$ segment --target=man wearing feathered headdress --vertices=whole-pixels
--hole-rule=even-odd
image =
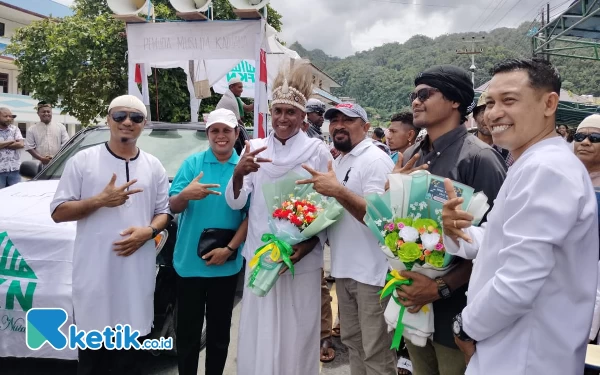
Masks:
[[[288,272],[283,273],[266,296],[257,298],[246,286],[244,293],[244,301],[241,314],[237,361],[238,373],[246,375],[315,375],[319,374],[320,296],[320,275],[323,262],[323,247],[325,236],[312,238],[293,247],[294,253],[290,258],[295,264],[295,277]],[[318,139],[310,138],[301,129],[306,113],[307,98],[312,94],[312,76],[309,65],[302,63],[292,68],[289,72],[281,71],[274,82],[271,112],[273,131],[266,139],[254,139],[246,143],[246,148],[226,189],[226,200],[231,209],[242,209],[250,198],[248,235],[242,252],[249,263],[255,250],[262,246],[261,235],[270,232],[268,221],[269,214],[262,191],[263,184],[276,181],[290,172],[304,173],[303,164],[320,171],[327,171],[331,155],[324,143]]]

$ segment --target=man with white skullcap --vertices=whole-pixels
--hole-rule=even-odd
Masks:
[[[236,116],[238,123],[238,127],[240,134],[234,147],[239,156],[244,148],[244,141],[251,139],[245,128],[243,120],[246,112],[250,113],[254,111],[254,104],[245,104],[240,97],[243,92],[244,88],[242,81],[239,78],[235,77],[229,80],[229,90],[225,93],[217,104],[216,109],[220,109],[223,108],[232,111]]]
[[[134,96],[124,95],[113,100],[110,105],[107,121],[110,129],[110,138],[108,142],[80,151],[67,162],[50,208],[53,220],[58,223],[72,221],[78,222],[74,249],[72,286],[75,324],[78,330],[88,331],[93,330],[104,331],[106,327],[130,326],[132,331],[139,331],[139,336],[149,335],[153,321],[153,298],[155,283],[155,245],[153,240],[167,225],[170,218],[168,201],[169,181],[165,170],[157,158],[139,149],[136,145],[147,121],[146,106]],[[79,349],[78,374],[105,374],[110,371],[103,366],[113,366],[113,373],[124,374],[140,374],[135,356],[136,350]]]

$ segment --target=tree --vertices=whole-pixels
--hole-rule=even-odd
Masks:
[[[75,0],[74,8],[75,14],[60,20],[46,19],[17,30],[6,53],[16,56],[15,63],[20,68],[19,83],[23,89],[32,92],[33,97],[62,107],[64,111],[76,117],[85,125],[92,123],[98,118],[106,115],[109,102],[115,97],[127,93],[127,43],[124,23],[113,18],[112,13],[106,4],[106,0]],[[174,121],[189,121],[189,94],[186,83],[186,77],[181,69],[161,70],[156,76],[149,77],[149,87],[151,94],[152,119],[156,119],[156,82],[158,82],[158,110],[161,120]],[[214,0],[214,19],[236,19],[232,8],[227,0]],[[157,19],[175,19],[176,15],[168,0],[153,0]],[[281,30],[281,16],[269,6],[268,21],[277,30]]]

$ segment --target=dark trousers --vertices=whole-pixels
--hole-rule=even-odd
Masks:
[[[202,332],[205,313],[207,321],[206,336],[206,375],[222,375],[226,362],[230,340],[230,328],[238,275],[207,278],[199,277],[178,277],[177,288],[177,324],[176,333],[179,375],[196,375],[198,366]]]
[[[78,351],[78,362],[77,375],[104,375],[108,374],[115,375],[142,375],[140,366],[142,353],[136,349],[122,350],[107,350],[105,347],[98,350],[93,350],[87,349]]]

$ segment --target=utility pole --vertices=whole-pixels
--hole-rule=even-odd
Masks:
[[[476,69],[475,62],[475,55],[483,53],[483,48],[476,49],[476,43],[480,43],[485,41],[485,37],[481,37],[479,38],[474,36],[469,40],[463,37],[462,40],[468,44],[471,44],[471,49],[468,48],[464,50],[456,50],[456,53],[460,55],[470,55],[472,64],[469,69],[472,74],[472,78],[473,88],[475,88],[475,73]]]
[[[546,25],[549,25],[550,21],[550,2],[547,3],[546,18]],[[550,36],[549,31],[548,29],[546,32],[546,40],[548,41]],[[546,58],[549,63],[550,61],[550,54],[546,54]],[[548,44],[547,46],[548,50],[550,48],[550,44]]]

